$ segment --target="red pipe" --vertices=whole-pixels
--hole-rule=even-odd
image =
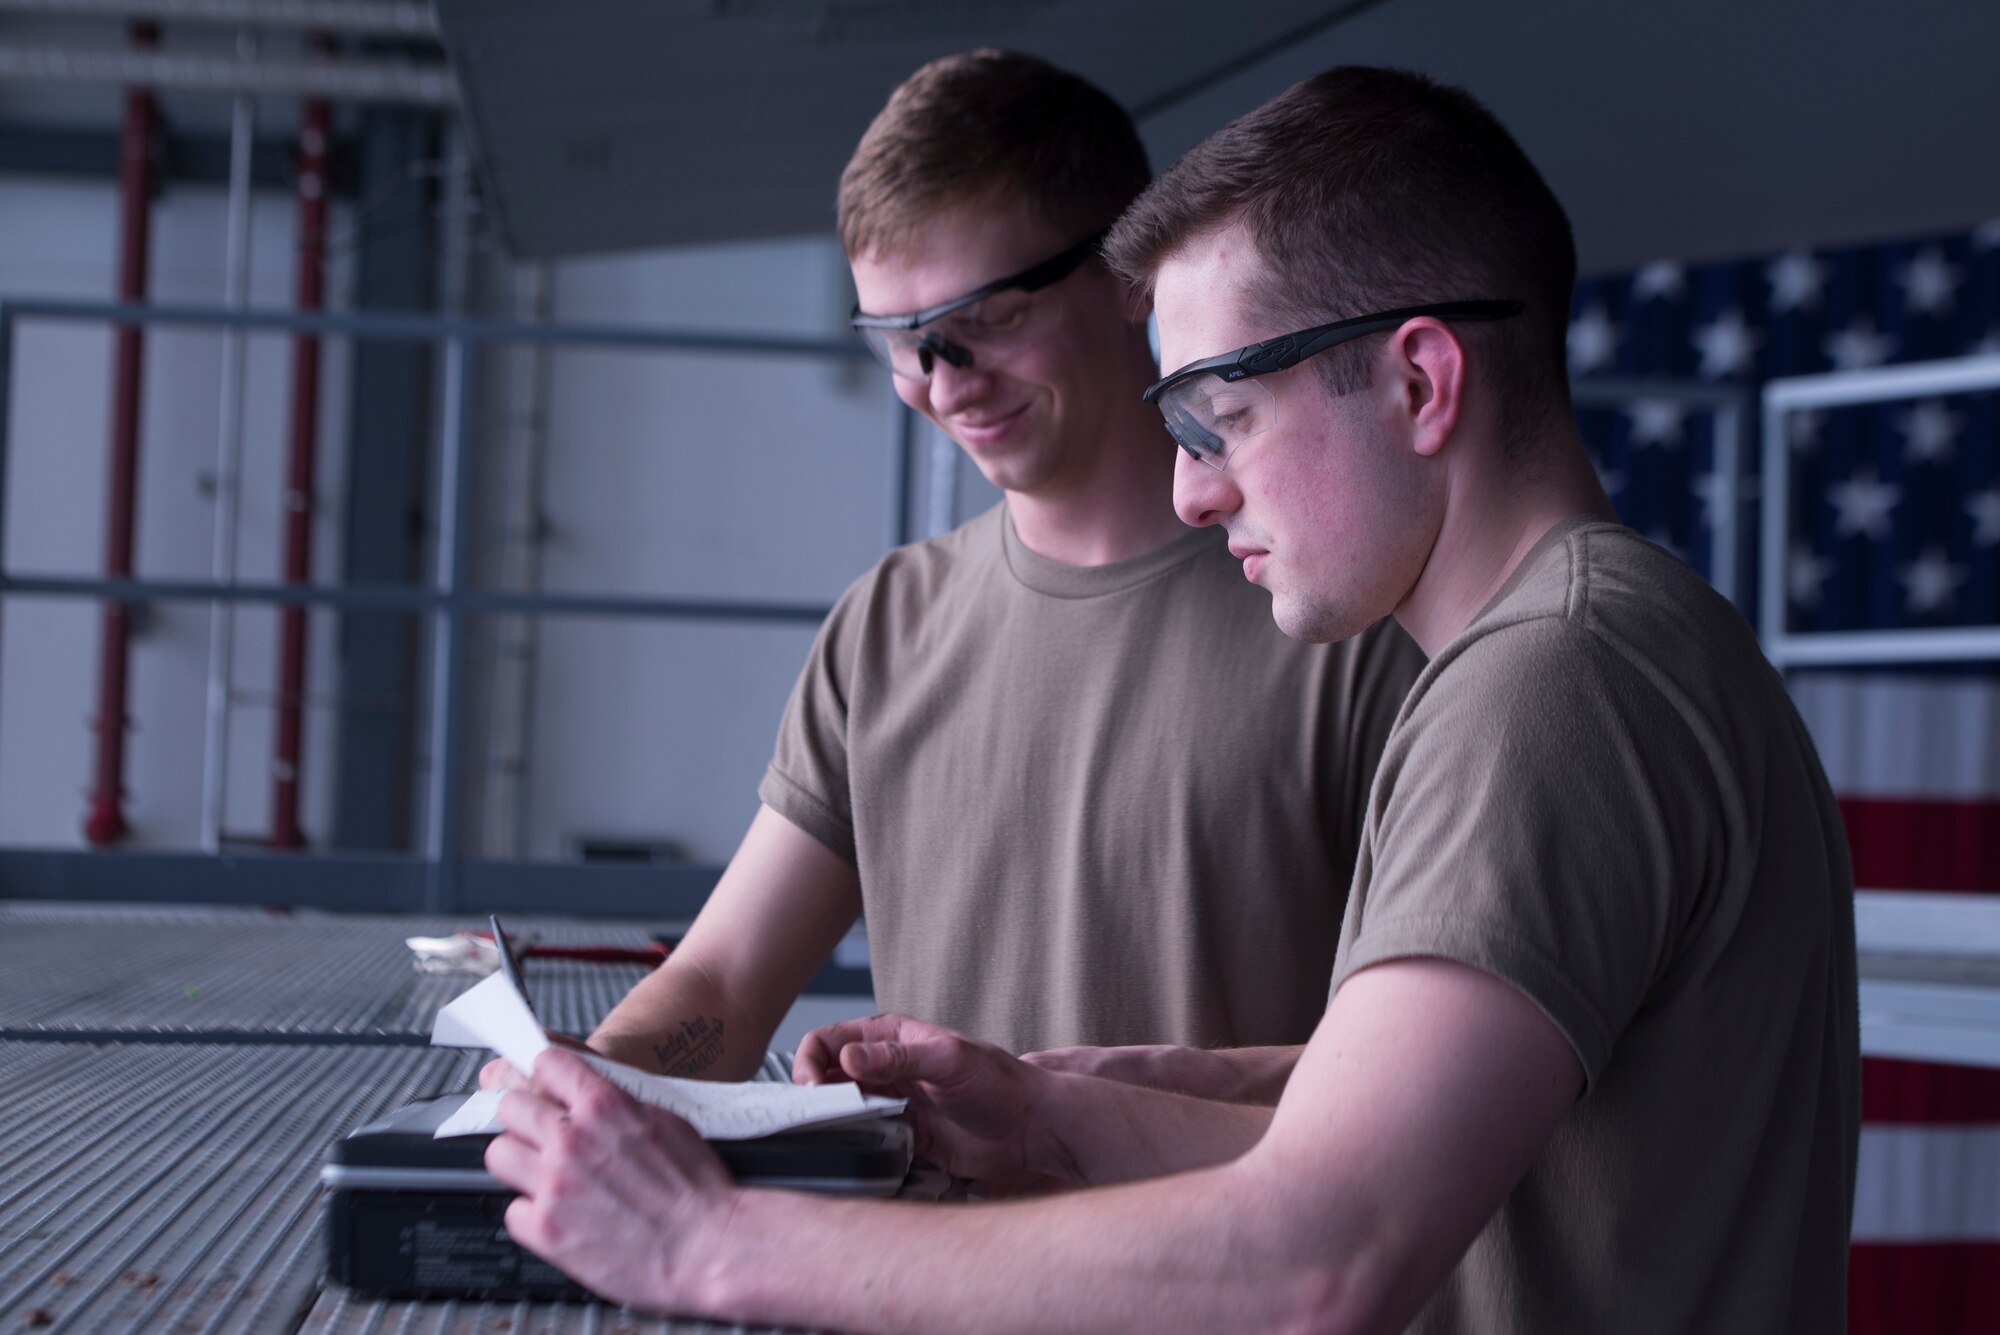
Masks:
[[[302,585],[310,581],[312,504],[319,392],[320,345],[317,335],[301,334],[294,337],[290,417],[290,451],[284,499],[285,519],[284,583]],[[299,823],[298,802],[306,660],[307,613],[304,607],[286,606],[281,615],[270,847],[296,850],[306,844]],[[331,115],[325,101],[309,101],[303,107],[298,170],[298,244],[295,306],[299,312],[316,312],[323,306],[327,154]],[[314,45],[323,54],[327,45],[321,40]]]
[[[124,602],[107,602],[102,609],[92,788],[83,832],[91,845],[104,846],[119,841],[129,829],[121,812],[131,611]],[[122,324],[115,331],[112,411],[104,561],[105,578],[120,579],[132,576],[143,347],[140,327]],[[119,300],[126,303],[142,303],[146,297],[153,140],[158,115],[152,94],[140,88],[127,91],[121,144]],[[134,46],[144,49],[158,46],[158,27],[139,22],[130,28]]]

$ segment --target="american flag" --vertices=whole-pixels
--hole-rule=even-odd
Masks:
[[[1650,379],[1754,390],[1775,378],[2000,352],[2000,219],[1961,233],[1876,245],[1794,250],[1750,260],[1694,266],[1665,262],[1579,284],[1568,341],[1574,381]],[[2000,624],[2000,395],[1986,392],[1798,414],[1787,421],[1792,531],[1786,535],[1787,624],[1792,631],[1881,630]],[[2000,1071],[1868,1058],[1863,1069],[1863,1133],[1850,1271],[1850,1328],[1859,1335],[1957,1335],[2000,1330]],[[2000,663],[1794,672],[1792,692],[1817,740],[1847,823],[1859,888],[2000,894]],[[1578,421],[1608,491],[1627,522],[1708,574],[1717,513],[1716,416],[1679,398],[1634,393],[1612,406],[1579,399]],[[1757,508],[1742,509],[1741,550],[1757,550]],[[1758,494],[1757,451],[1746,445],[1745,500]],[[1739,602],[1755,620],[1755,590],[1743,580]]]

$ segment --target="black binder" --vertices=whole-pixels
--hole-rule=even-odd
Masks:
[[[353,1132],[330,1149],[320,1175],[327,1192],[325,1219],[328,1278],[369,1296],[415,1298],[591,1300],[592,1294],[506,1237],[502,1216],[512,1193],[484,1170],[483,1158],[490,1134],[434,1139],[435,1129],[459,1107],[464,1094],[416,1102]],[[904,1123],[877,1119],[854,1125],[807,1129],[750,1140],[710,1142],[739,1183],[856,1195],[893,1196],[910,1170],[911,1132]]]

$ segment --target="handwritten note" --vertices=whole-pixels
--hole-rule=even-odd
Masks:
[[[663,1108],[687,1120],[702,1137],[712,1140],[749,1139],[785,1131],[857,1121],[902,1112],[905,1101],[865,1095],[853,1084],[798,1086],[769,1082],[711,1082],[656,1075],[591,1054],[583,1058],[601,1075],[640,1102]],[[550,1045],[540,1024],[504,974],[492,974],[440,1010],[431,1039],[436,1046],[488,1048],[525,1075],[531,1072],[535,1058]],[[498,1132],[498,1092],[484,1091],[473,1095],[436,1131],[438,1137]]]

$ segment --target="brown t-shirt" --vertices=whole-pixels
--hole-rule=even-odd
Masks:
[[[1267,593],[1245,582],[1220,530],[1196,530],[1133,560],[1082,568],[1040,558],[1018,540],[1003,503],[941,538],[895,550],[847,591],[821,631],[789,703],[760,798],[859,868],[877,1003],[1023,1051],[1061,1045],[1172,1042],[1214,1046],[1304,1042],[1321,1015],[1368,787],[1391,720],[1423,660],[1412,642],[1389,622],[1337,647],[1296,644],[1274,627]]]
[[[1680,562],[1616,524],[1569,520],[1544,537],[1478,618],[1431,661],[1404,705],[1381,764],[1333,981],[1392,958],[1441,956],[1501,977],[1541,1007],[1575,1047],[1587,1090],[1412,1329],[1425,1332],[1826,1332],[1844,1329],[1845,1265],[1859,1119],[1857,999],[1851,871],[1838,813],[1807,732],[1742,618]]]

